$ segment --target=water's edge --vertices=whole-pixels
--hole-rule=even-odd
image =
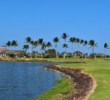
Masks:
[[[43,66],[53,64],[49,62],[18,62],[6,62],[2,61],[4,62],[0,62],[0,99],[5,100],[27,100],[31,98],[35,97],[35,96],[40,94],[47,90],[56,84],[55,80],[62,77],[62,75],[57,73],[53,71],[45,70]],[[14,98],[13,96],[14,94]]]
[[[77,69],[67,68],[63,68],[55,65],[52,65],[48,66],[44,66],[45,68],[53,70],[59,72],[64,75],[68,76],[68,77],[73,79],[74,81],[72,82],[76,83],[75,88],[74,86],[75,89],[73,91],[74,94],[64,99],[67,100],[73,100],[73,98],[75,98],[79,100],[87,100],[90,95],[94,90],[96,87],[96,83],[93,77],[94,76],[88,75],[90,74],[83,73],[81,69]]]

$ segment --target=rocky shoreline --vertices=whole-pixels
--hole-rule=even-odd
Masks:
[[[72,92],[74,93],[70,96],[65,98],[63,99],[65,100],[73,100],[74,96],[76,99],[77,100],[87,100],[88,97],[93,90],[94,88],[94,79],[88,74],[83,73],[82,70],[83,69],[76,69],[68,68],[64,68],[54,65],[50,65],[48,66],[44,66],[44,68],[45,68],[57,71],[63,74],[64,75],[65,75],[73,79],[73,81],[75,84],[75,86]]]

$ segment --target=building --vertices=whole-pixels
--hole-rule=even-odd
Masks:
[[[5,45],[3,44],[0,48],[0,56],[6,56],[6,52],[7,50]]]

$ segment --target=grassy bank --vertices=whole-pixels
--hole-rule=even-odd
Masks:
[[[59,79],[55,82],[59,83],[57,84],[50,89],[45,92],[38,97],[35,97],[34,100],[61,100],[61,98],[63,98],[67,96],[72,94],[71,91],[72,91],[71,88],[72,90],[74,86],[73,86],[72,82],[73,81],[67,78],[62,78],[60,79]]]
[[[90,96],[88,100],[109,100],[110,96],[109,93],[110,95],[110,77],[109,79],[110,75],[110,59],[105,60],[103,59],[95,59],[97,60],[91,59],[75,59],[69,58],[65,59],[61,58],[57,59],[53,58],[54,59],[47,59],[49,60],[57,62],[62,61],[84,61],[88,63],[86,64],[71,64],[73,63],[67,64],[61,64],[58,66],[67,67],[75,68],[79,68],[83,69],[84,72],[90,74],[95,78],[97,85],[96,89],[95,90]],[[52,97],[54,97],[54,99],[51,99],[52,100],[58,100],[57,98],[55,99],[55,96],[56,98],[58,94],[60,94],[60,92],[58,92],[62,89],[57,86],[59,85],[56,85],[55,88],[55,90],[52,88],[48,90],[51,91],[51,92],[48,92],[48,91],[41,95],[39,97],[37,100],[45,100],[45,99],[43,98],[45,94],[45,98]],[[60,82],[60,86],[63,87],[64,87],[62,82],[61,84]],[[53,92],[57,93],[53,95],[52,91]],[[68,84],[66,88],[68,88],[69,85]],[[46,100],[50,100],[50,99],[46,99]],[[66,81],[65,79],[64,81]]]
[[[97,60],[91,59],[82,59],[66,58],[67,59],[59,58],[52,58],[50,59],[46,59],[47,60],[57,62],[66,62],[64,61],[69,62],[88,62],[85,64],[81,63],[79,64],[69,63],[65,64],[67,63],[62,63],[58,66],[67,67],[75,68],[79,68],[83,69],[84,72],[90,74],[95,78],[97,85],[96,89],[95,89],[94,93],[91,94],[88,100],[109,100],[110,96],[110,59],[105,60],[103,59],[95,59]],[[62,99],[58,99],[63,97],[66,96],[66,93],[71,94],[71,87],[74,86],[70,84],[70,80],[66,78],[62,78],[64,79],[59,80],[58,84],[53,87],[39,96],[37,99],[38,100],[60,100]],[[9,58],[2,58],[4,57],[0,58],[1,60],[12,61],[44,61],[45,59],[39,58],[35,59],[27,58],[23,59],[25,58],[22,58],[18,59],[20,58],[15,59]],[[36,98],[33,99],[36,100]]]

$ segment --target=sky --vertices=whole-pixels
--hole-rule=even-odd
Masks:
[[[43,38],[45,42],[51,42],[53,46],[52,48],[54,48],[53,38],[57,36],[58,37],[60,38],[60,42],[58,44],[58,51],[63,53],[64,49],[62,47],[64,41],[61,37],[61,36],[64,32],[68,34],[69,36],[67,40],[68,44],[68,48],[67,51],[70,52],[72,51],[71,47],[71,43],[68,42],[70,37],[74,37],[86,40],[88,41],[92,39],[97,43],[98,43],[98,47],[94,49],[96,53],[104,53],[104,46],[103,48],[104,43],[108,43],[109,46],[110,44],[109,34],[110,32],[110,0],[0,0],[0,45],[4,44],[8,41],[16,40],[19,44],[17,48],[18,50],[23,48],[22,47],[25,43],[25,38],[29,36],[30,37],[34,40],[38,40],[39,38]],[[88,49],[88,52],[90,53],[93,51],[90,49]],[[110,50],[107,50],[107,54],[109,54],[110,56]],[[77,47],[76,45],[76,49],[77,51]],[[89,47],[90,46],[86,47],[89,48]],[[81,50],[81,45],[80,48]]]

